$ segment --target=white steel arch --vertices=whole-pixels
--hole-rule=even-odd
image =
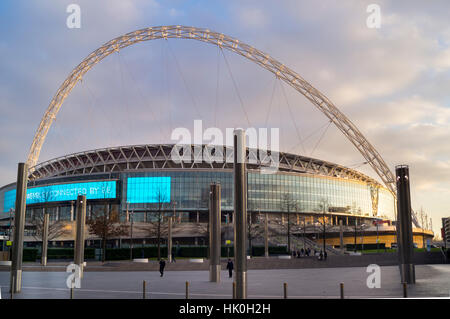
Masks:
[[[381,156],[357,128],[325,95],[320,92],[298,74],[283,64],[257,49],[234,38],[202,28],[179,26],[156,26],[134,31],[118,37],[106,43],[86,57],[70,74],[61,85],[51,101],[42,119],[35,135],[28,155],[27,162],[32,172],[39,158],[40,152],[49,129],[64,101],[78,81],[82,79],[83,75],[96,64],[109,55],[133,44],[149,40],[174,38],[191,39],[213,44],[243,56],[274,74],[303,95],[333,122],[337,127],[358,150],[378,175],[387,188],[396,196],[395,187],[395,177]]]

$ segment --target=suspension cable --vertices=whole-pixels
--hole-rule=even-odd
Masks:
[[[294,116],[287,97],[284,87],[283,82],[280,81],[280,86],[288,108],[291,120],[293,123],[295,128],[300,142],[303,150],[304,154],[306,154],[306,150],[304,146],[302,137],[300,131],[300,130],[296,123],[294,119]]]
[[[328,124],[326,128],[320,137],[310,154],[310,157],[312,157],[312,155],[315,150],[323,138],[325,134],[330,126],[332,122],[331,119],[328,123]]]
[[[225,54],[222,48],[220,46],[220,49],[224,58],[228,71],[233,83],[235,90],[236,93],[240,102],[240,104],[246,118],[249,127],[252,127],[247,113],[245,109],[243,101],[240,94],[235,80],[233,76],[232,72]]]
[[[91,98],[91,104],[93,108],[95,103],[96,104],[97,108],[103,113],[104,118],[108,120],[109,124],[110,134],[109,136],[110,140],[110,145],[114,145],[112,135],[113,130],[112,125],[112,121],[108,113],[103,109],[99,103],[96,103],[94,102],[99,100],[98,99],[93,93],[88,84],[87,81],[83,81],[82,83],[83,85],[87,90]]]
[[[195,98],[181,69],[181,67],[175,54],[171,47],[170,42],[166,39],[167,46],[169,50],[169,51],[174,59],[177,70],[179,73],[181,77],[184,84],[186,90],[187,90],[190,97],[193,105],[198,116],[201,118],[201,114],[199,111]]]
[[[122,90],[123,98],[126,109],[126,111],[127,115],[126,115],[128,123],[129,134],[128,134],[130,138],[133,134],[132,133],[132,128],[130,116],[130,108],[126,97],[125,94],[124,77],[122,65],[120,51],[117,51],[117,57],[118,57],[120,73]]]
[[[156,117],[151,106],[148,103],[148,99],[145,98],[143,93],[139,84],[136,80],[134,75],[130,68],[128,63],[126,60],[125,56],[122,56],[123,61],[126,68],[130,77],[133,82],[134,86],[137,90],[144,103],[148,105],[146,106],[149,106],[149,110],[151,114],[153,120],[156,121]]]
[[[217,49],[217,70],[216,77],[217,75],[216,82],[216,93],[215,97],[214,114],[214,126],[217,127],[217,110],[219,99],[219,88],[220,70],[220,55],[219,46]]]
[[[271,111],[272,106],[275,92],[276,88],[277,81],[276,78],[274,80],[273,87],[269,104],[269,108],[267,113],[265,123],[265,127],[269,126],[268,125],[268,122]]]
[[[321,126],[312,132],[303,139],[303,142],[307,142],[306,141],[328,125],[329,125],[330,120],[329,120]],[[300,142],[293,146],[295,147],[290,148],[288,152],[288,153],[293,151],[298,145],[299,147]]]

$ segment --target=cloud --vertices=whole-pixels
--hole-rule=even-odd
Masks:
[[[243,26],[254,28],[260,28],[266,26],[268,22],[268,18],[264,12],[261,8],[255,7],[238,6],[236,9],[238,18],[239,18],[240,22]]]
[[[172,16],[170,17],[176,18],[184,15],[184,12],[181,11],[174,8],[171,8],[169,11],[169,16]]]

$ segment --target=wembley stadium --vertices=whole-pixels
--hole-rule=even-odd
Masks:
[[[173,144],[112,147],[81,152],[64,156],[40,163],[31,169],[29,174],[26,205],[25,245],[32,248],[40,243],[36,221],[46,209],[52,223],[62,225],[64,230],[49,235],[50,245],[58,247],[73,247],[76,212],[75,203],[79,193],[87,196],[87,219],[103,214],[116,222],[134,227],[132,234],[122,235],[108,239],[108,247],[125,247],[129,245],[150,245],[155,243],[155,235],[149,230],[157,211],[162,211],[162,229],[170,216],[175,216],[172,235],[174,241],[182,245],[203,245],[207,243],[208,201],[211,183],[221,183],[222,235],[223,244],[233,240],[233,164],[224,157],[223,161],[194,161],[190,163],[173,161],[171,157]],[[376,180],[357,171],[334,163],[298,155],[280,152],[278,171],[272,174],[263,174],[261,163],[249,160],[249,152],[247,149],[247,205],[249,220],[250,239],[255,246],[264,243],[262,225],[267,217],[269,227],[269,242],[271,246],[285,246],[289,237],[291,249],[299,249],[306,245],[314,246],[324,240],[330,248],[351,244],[362,245],[378,244],[390,248],[396,241],[395,220],[395,201],[393,195]],[[9,233],[16,197],[15,183],[0,187],[0,231],[5,236]],[[414,229],[414,240],[418,247],[422,247],[424,239],[433,237],[432,231]],[[87,246],[99,246],[99,238],[94,234],[86,233]],[[222,145],[224,155],[228,148]],[[339,237],[343,228],[343,240]]]

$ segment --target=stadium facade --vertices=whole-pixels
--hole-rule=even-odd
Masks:
[[[211,183],[220,183],[222,190],[222,222],[224,226],[232,224],[233,202],[233,164],[226,156],[233,150],[224,146],[219,148],[223,151],[223,160],[214,162],[204,161],[179,162],[173,161],[171,156],[174,144],[158,145],[141,145],[105,148],[68,155],[40,163],[30,171],[27,194],[26,227],[26,242],[33,243],[36,230],[32,222],[46,209],[51,221],[65,223],[68,229],[74,228],[74,221],[76,217],[75,202],[78,194],[85,194],[87,198],[87,219],[102,213],[122,223],[129,223],[132,218],[135,225],[135,240],[141,240],[142,244],[151,242],[151,235],[138,229],[144,229],[146,224],[155,220],[155,211],[162,210],[165,216],[174,215],[180,229],[174,233],[175,240],[189,244],[205,243],[206,231],[192,225],[207,224],[209,189]],[[349,232],[347,242],[353,243],[353,226],[356,231],[358,225],[367,225],[366,236],[370,231],[369,227],[377,225],[377,241],[383,229],[391,238],[385,242],[395,242],[395,230],[389,217],[395,216],[395,204],[393,195],[377,181],[355,170],[325,161],[287,153],[279,153],[279,170],[272,174],[263,174],[261,162],[250,160],[247,150],[247,204],[251,222],[257,224],[266,216],[275,225],[291,224],[304,227],[302,232],[314,240],[320,239],[320,232],[316,227],[320,220],[332,227],[342,222]],[[0,187],[0,220],[3,232],[7,233],[15,203],[15,183]],[[51,239],[59,245],[73,245],[73,233]],[[330,234],[327,239],[328,244],[337,245]],[[114,246],[123,241],[128,238],[119,238],[112,242]],[[95,236],[89,233],[86,238],[95,242]],[[205,150],[206,146],[191,146],[192,152],[199,147]]]

